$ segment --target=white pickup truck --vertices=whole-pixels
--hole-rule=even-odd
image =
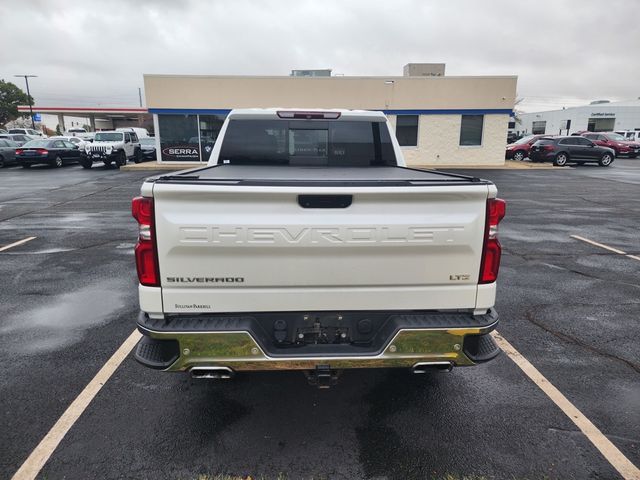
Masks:
[[[403,367],[418,373],[480,363],[494,358],[500,351],[489,334],[499,321],[494,306],[501,248],[496,234],[506,209],[493,183],[474,177],[406,168],[401,150],[383,113],[368,111],[328,110],[245,109],[230,112],[213,149],[207,167],[146,179],[131,209],[139,225],[139,240],[135,248],[141,312],[137,324],[143,335],[134,355],[145,366],[168,371],[187,371],[198,378],[230,378],[235,372],[257,370],[304,370],[312,382],[324,386],[334,383],[338,370],[350,368]]]

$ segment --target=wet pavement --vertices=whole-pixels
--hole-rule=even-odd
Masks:
[[[297,478],[453,479],[615,479],[621,477],[573,423],[504,355],[489,363],[444,374],[416,376],[400,370],[346,371],[337,386],[327,391],[310,388],[300,372],[248,373],[226,383],[214,383],[145,369],[129,357],[115,372],[48,461],[38,478],[54,479],[117,478],[190,479],[222,473],[267,478]],[[501,318],[499,331],[610,439],[636,465],[640,465],[640,262],[570,238],[575,234],[640,256],[640,160],[617,160],[611,168],[587,167],[547,170],[488,170],[464,172],[493,180],[508,203],[508,214],[500,229],[504,251],[497,305]],[[149,172],[69,168],[0,169],[0,247],[33,235],[36,239],[0,253],[0,359],[5,367],[0,373],[0,479],[10,478],[71,402],[133,330],[138,309],[133,249],[137,228],[129,213],[130,201]]]

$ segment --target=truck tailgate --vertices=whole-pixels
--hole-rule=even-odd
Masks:
[[[208,183],[158,182],[153,188],[162,297],[165,312],[228,312],[475,308],[489,186],[481,183],[443,185],[339,186],[251,185]],[[351,201],[348,206],[339,204],[345,197]]]

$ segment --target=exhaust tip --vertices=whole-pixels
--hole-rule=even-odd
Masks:
[[[421,362],[415,364],[412,368],[412,372],[415,374],[425,374],[431,372],[441,372],[443,373],[452,371],[453,366],[451,362]]]
[[[190,370],[191,377],[198,379],[221,379],[221,380],[233,378],[234,372],[231,368],[227,367],[192,367]]]

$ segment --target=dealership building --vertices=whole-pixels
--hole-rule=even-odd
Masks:
[[[148,111],[153,117],[159,161],[189,163],[206,162],[225,118],[230,110],[236,108],[339,108],[383,111],[388,116],[409,165],[503,165],[508,125],[515,101],[517,76],[444,76],[444,64],[410,64],[405,67],[403,76],[331,76],[329,70],[286,76],[203,76],[181,75],[144,75],[145,94]]]
[[[620,102],[595,101],[588,105],[558,110],[518,114],[518,121],[512,126],[515,132],[521,134],[535,134],[564,135],[582,131],[589,131],[598,132],[605,131],[640,130],[640,99]]]

